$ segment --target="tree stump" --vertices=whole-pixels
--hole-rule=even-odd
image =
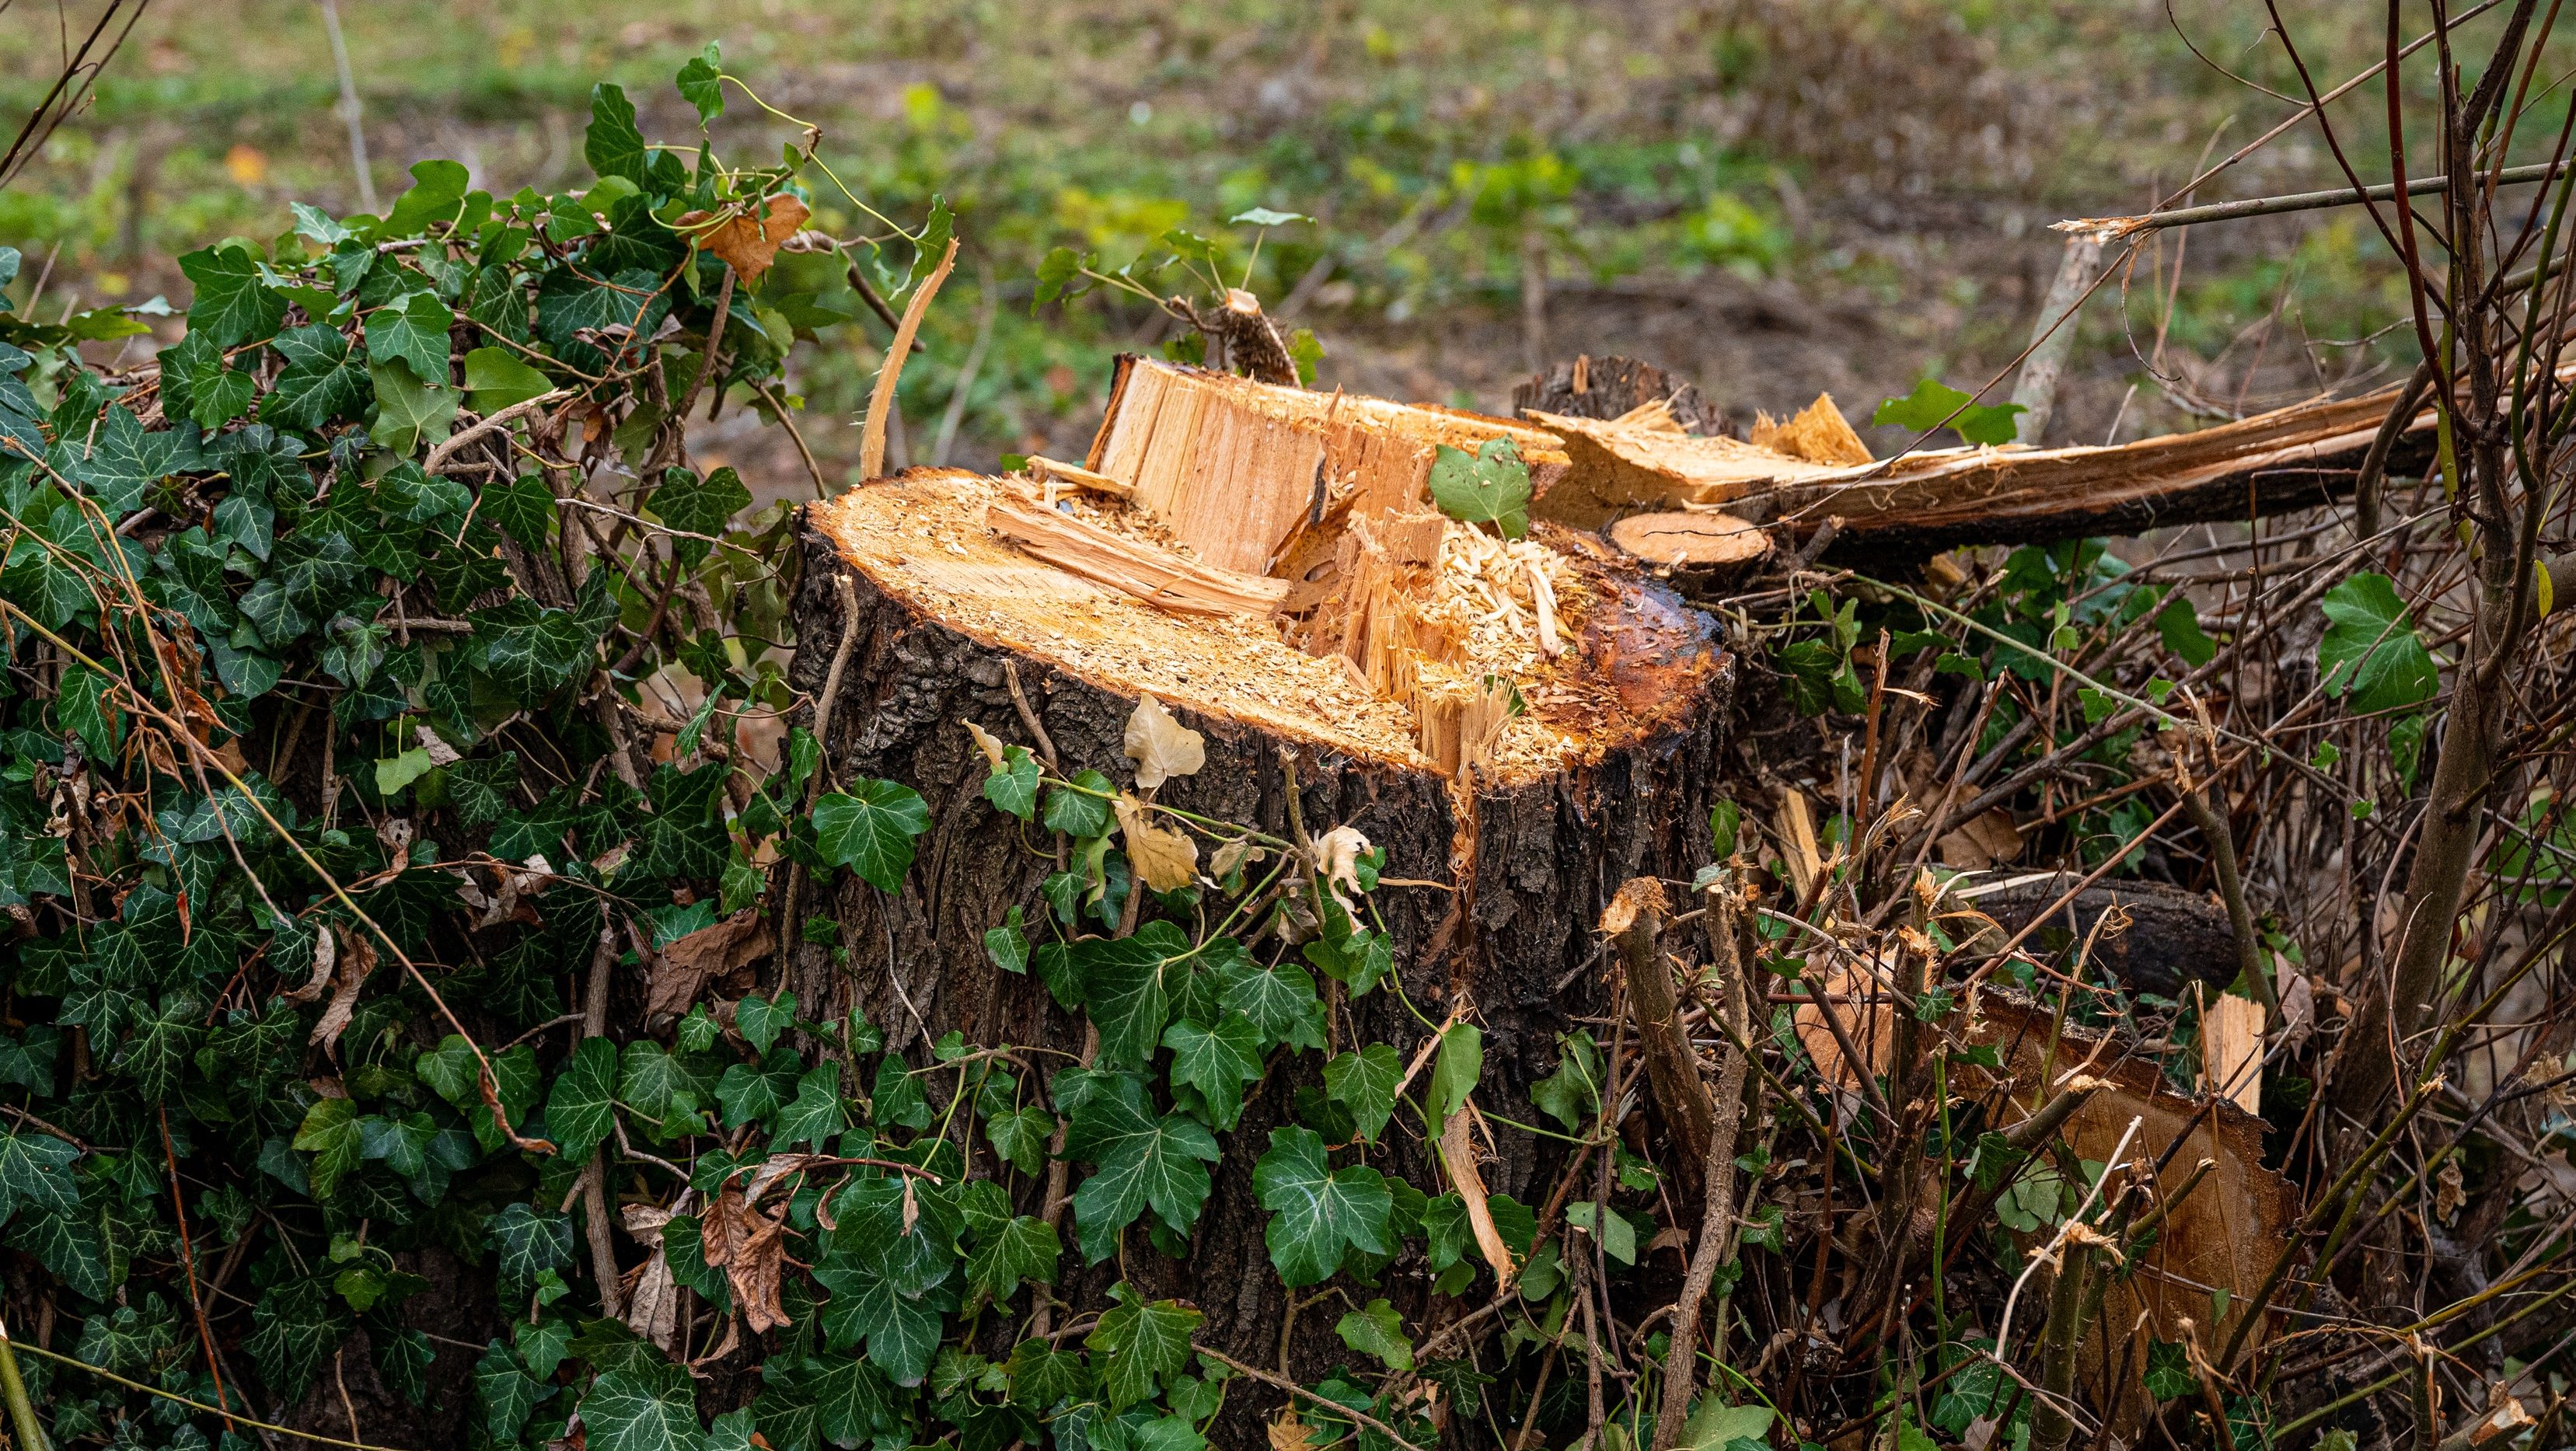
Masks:
[[[840,923],[839,948],[799,945],[786,984],[815,1012],[858,1006],[919,1064],[940,1035],[1078,1054],[1083,1034],[1034,976],[1012,976],[987,958],[982,936],[1017,905],[1037,932],[1040,879],[1057,868],[1046,833],[999,812],[980,795],[988,767],[966,725],[1128,784],[1123,729],[1147,693],[1206,740],[1204,769],[1164,783],[1158,802],[1284,836],[1354,827],[1387,853],[1377,903],[1405,993],[1432,1020],[1465,1006],[1485,1030],[1486,1071],[1476,1100],[1493,1115],[1532,1122],[1529,1086],[1557,1066],[1557,1033],[1608,1010],[1612,964],[1590,928],[1619,884],[1639,874],[1686,878],[1707,859],[1721,722],[1731,702],[1734,662],[1669,590],[1626,574],[1599,544],[1542,526],[1543,569],[1558,576],[1559,656],[1532,651],[1495,667],[1525,705],[1444,762],[1439,747],[1444,664],[1387,639],[1388,602],[1428,588],[1401,540],[1418,526],[1401,513],[1354,525],[1338,557],[1376,580],[1380,612],[1360,619],[1347,604],[1353,578],[1302,579],[1280,616],[1166,598],[1108,566],[1077,576],[995,532],[987,519],[1050,505],[1024,482],[918,468],[803,511],[794,686],[819,696],[846,631],[847,657],[821,758],[835,779],[889,777],[921,792],[932,821],[898,895],[848,880],[814,910]],[[1251,1363],[1311,1376],[1347,1355],[1321,1310],[1296,1319],[1266,1253],[1251,1167],[1321,1057],[1308,1054],[1289,1083],[1265,1082],[1230,1135],[1187,1260],[1164,1257],[1130,1234],[1123,1273],[1148,1295],[1185,1297],[1206,1313],[1200,1339]],[[1537,1208],[1563,1168],[1562,1145],[1489,1120],[1494,1138],[1486,1185]],[[1385,987],[1345,1003],[1327,982],[1336,1047],[1389,1042],[1410,1061],[1431,1034]],[[1084,559],[1157,550],[1151,517],[1086,494],[1062,502],[1063,526],[1106,536]],[[1414,1128],[1390,1129],[1376,1156],[1382,1168],[1436,1188],[1435,1154]],[[1418,1258],[1395,1265],[1376,1289],[1414,1316],[1432,1303]],[[1072,1277],[1067,1293],[1085,1305],[1118,1276],[1116,1261]],[[1039,1213],[1040,1186],[1006,1177],[1024,1213]],[[1411,682],[1412,696],[1364,678],[1373,671]],[[1445,548],[1503,547],[1486,535]]]

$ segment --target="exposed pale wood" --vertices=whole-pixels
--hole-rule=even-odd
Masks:
[[[1664,510],[1690,505],[1719,505],[1777,484],[1836,475],[1841,466],[1811,462],[1731,438],[1692,436],[1670,426],[1671,415],[1649,404],[1646,416],[1628,415],[1607,421],[1533,411],[1526,416],[1563,438],[1570,464],[1565,476],[1535,502],[1533,514],[1575,527],[1599,529],[1621,514],[1641,509]]]
[[[1089,469],[1031,454],[1026,461],[1027,472],[1042,481],[1050,480],[1122,500],[1131,500],[1136,494],[1132,486]]]
[[[1868,465],[1874,459],[1828,394],[1821,394],[1805,409],[1784,422],[1775,421],[1767,414],[1759,414],[1748,441],[1796,458],[1831,465]]]
[[[1679,1139],[1676,1161],[1684,1198],[1698,1198],[1704,1191],[1705,1156],[1715,1122],[1716,1106],[1681,1021],[1673,979],[1659,936],[1668,907],[1661,881],[1639,877],[1623,885],[1599,924],[1602,931],[1616,938],[1654,1099],[1662,1115],[1665,1131]]]
[[[1712,511],[1674,511],[1632,515],[1616,521],[1607,532],[1611,542],[1627,553],[1647,563],[1663,566],[1726,566],[1757,560],[1771,552],[1770,536],[1759,526],[1733,515]]]
[[[1804,792],[1791,788],[1784,792],[1776,820],[1793,889],[1803,899],[1822,870],[1822,860],[1809,802]]]
[[[1106,416],[1085,462],[1088,469],[1134,486],[1137,500],[1209,563],[1249,573],[1270,573],[1291,539],[1313,522],[1320,478],[1326,509],[1359,518],[1418,511],[1427,505],[1427,477],[1439,444],[1473,451],[1489,439],[1508,436],[1531,468],[1534,486],[1554,482],[1568,463],[1561,440],[1551,433],[1502,420],[1436,407],[1313,392],[1131,356],[1120,358]]]
[[[2260,1114],[2265,1009],[2253,1000],[2223,993],[2208,997],[2203,1018],[2203,1056],[2205,1088],[2232,1100],[2249,1114]]]
[[[1042,561],[1075,576],[1125,591],[1161,608],[1186,613],[1225,613],[1267,617],[1287,594],[1287,582],[1206,566],[1169,550],[1108,531],[1031,501],[1004,496],[988,507],[987,525]]]

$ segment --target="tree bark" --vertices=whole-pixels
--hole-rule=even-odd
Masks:
[[[1527,1089],[1556,1066],[1555,1036],[1575,1016],[1607,1010],[1609,974],[1589,928],[1620,883],[1639,875],[1687,878],[1709,855],[1705,821],[1716,792],[1720,725],[1731,702],[1735,665],[1711,643],[1708,624],[1663,591],[1639,583],[1619,607],[1596,610],[1585,653],[1633,704],[1639,725],[1576,768],[1521,780],[1476,775],[1467,790],[1425,766],[1342,749],[1321,725],[1311,738],[1167,698],[1174,718],[1205,736],[1205,767],[1161,786],[1158,803],[1289,835],[1288,753],[1294,758],[1297,809],[1310,833],[1348,824],[1388,852],[1374,906],[1384,917],[1404,991],[1433,1021],[1465,1001],[1487,1036],[1478,1102],[1513,1120],[1535,1120]],[[898,895],[846,878],[813,908],[839,920],[842,952],[799,941],[786,982],[817,1017],[861,1007],[914,1062],[929,1062],[928,1043],[953,1030],[972,1046],[1024,1045],[1077,1054],[1084,1033],[1034,978],[999,971],[981,941],[1014,904],[1039,919],[1038,883],[1057,864],[980,795],[988,767],[964,725],[971,721],[1006,741],[1036,745],[1013,701],[1012,672],[1066,772],[1092,767],[1125,784],[1124,727],[1137,702],[1134,690],[929,614],[844,555],[808,514],[800,526],[802,569],[795,607],[801,650],[789,676],[800,691],[818,692],[843,626],[841,580],[854,585],[856,635],[823,753],[841,777],[889,777],[921,792],[933,822]],[[1270,1265],[1250,1175],[1297,1087],[1320,1081],[1320,1057],[1308,1055],[1258,1087],[1225,1151],[1186,1262],[1156,1254],[1141,1233],[1128,1235],[1123,1272],[1147,1295],[1184,1297],[1207,1315],[1199,1338],[1241,1359],[1312,1379],[1347,1354],[1325,1313],[1300,1316],[1282,1347],[1291,1304]],[[1534,1205],[1562,1170],[1562,1147],[1496,1121],[1490,1188]],[[1335,1012],[1335,1048],[1385,1041],[1410,1058],[1429,1033],[1393,993],[1380,988]],[[1430,1149],[1391,1134],[1379,1166],[1425,1186],[1439,1183]],[[1375,1290],[1417,1315],[1430,1300],[1428,1275],[1401,1261]],[[1072,1274],[1060,1289],[1082,1314],[1120,1273],[1116,1262]],[[1256,1444],[1267,1395],[1229,1401],[1230,1444]],[[1013,1182],[1021,1213],[1040,1214],[1043,1183]]]

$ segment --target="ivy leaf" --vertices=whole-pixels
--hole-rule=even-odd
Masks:
[[[615,1102],[620,1069],[618,1045],[604,1037],[584,1038],[554,1081],[546,1106],[546,1130],[566,1158],[581,1159],[613,1132],[615,1121]]]
[[[1113,1306],[1103,1312],[1084,1344],[1097,1358],[1102,1386],[1114,1411],[1158,1397],[1164,1385],[1185,1368],[1191,1355],[1191,1339],[1205,1316],[1175,1300],[1146,1301],[1124,1281],[1112,1289]]]
[[[758,1067],[738,1062],[728,1067],[714,1090],[727,1127],[735,1128],[771,1117],[796,1090],[802,1064],[793,1052],[782,1048],[769,1055]]]
[[[2159,1401],[2176,1399],[2196,1393],[2200,1388],[2200,1380],[2190,1366],[2186,1348],[2182,1343],[2151,1340],[2142,1384],[2148,1395]]]
[[[415,164],[409,169],[415,183],[397,199],[380,230],[383,235],[393,237],[416,236],[435,221],[454,221],[470,184],[470,173],[460,162],[444,159],[429,159]]]
[[[374,444],[406,457],[425,444],[434,444],[446,438],[461,400],[456,390],[439,382],[427,382],[406,363],[399,359],[371,362],[367,371],[378,406],[378,415],[369,435]]]
[[[2194,605],[2188,596],[2177,594],[2156,614],[2155,622],[2164,646],[2188,665],[2197,668],[2215,657],[2217,647],[2200,625]]]
[[[300,1400],[324,1361],[346,1336],[352,1324],[323,1278],[302,1278],[283,1281],[264,1292],[251,1312],[253,1331],[245,1343],[268,1389],[285,1402]]]
[[[2364,714],[2402,709],[2429,699],[2439,690],[2437,665],[2418,634],[2409,612],[2387,575],[2363,571],[2329,589],[2320,602],[2329,623],[2317,646],[2317,660],[2324,688],[2332,696],[2349,696],[2351,710]]]
[[[873,1269],[827,1263],[817,1266],[816,1277],[830,1293],[824,1320],[827,1339],[837,1348],[865,1340],[868,1358],[899,1386],[917,1386],[924,1380],[942,1335],[942,1316],[935,1304],[903,1295],[889,1277]]]
[[[723,114],[725,103],[720,82],[720,62],[717,42],[710,41],[700,55],[693,57],[682,66],[675,77],[676,90],[698,112],[703,129]]]
[[[1057,1121],[1054,1116],[1042,1107],[1032,1105],[1024,1108],[996,1113],[987,1120],[985,1132],[989,1143],[998,1156],[1009,1162],[1023,1174],[1034,1174],[1043,1160],[1048,1139],[1054,1134]]]
[[[1505,539],[1520,539],[1529,531],[1528,505],[1533,491],[1529,472],[1510,437],[1487,439],[1474,455],[1441,443],[1427,480],[1434,504],[1450,517],[1466,523],[1493,522]]]
[[[286,362],[260,406],[259,420],[274,427],[310,433],[361,410],[369,395],[370,381],[366,370],[354,360],[348,342],[335,328],[319,324],[298,328],[278,336],[272,345]]]
[[[479,514],[526,548],[534,549],[542,546],[555,517],[557,502],[542,480],[534,475],[523,475],[510,482],[485,485],[480,492]]]
[[[80,1153],[74,1145],[48,1135],[22,1129],[0,1138],[0,1219],[10,1218],[23,1208],[34,1214],[70,1216],[78,1212],[79,1192],[69,1169]]]
[[[204,332],[218,348],[227,348],[273,335],[284,319],[287,303],[264,285],[258,258],[240,242],[227,244],[186,254],[178,259],[182,271],[196,291],[187,315],[191,333]]]
[[[1055,786],[1048,791],[1042,823],[1050,829],[1078,838],[1094,838],[1107,835],[1111,824],[1114,786],[1106,776],[1095,770],[1084,769],[1069,778],[1069,786]]]
[[[1263,1068],[1260,1031],[1240,1015],[1223,1014],[1212,1028],[1185,1020],[1174,1022],[1164,1032],[1162,1043],[1174,1052],[1170,1078],[1175,1087],[1187,1086],[1208,1106],[1210,1125],[1220,1132],[1231,1131],[1241,1117],[1245,1087],[1260,1078]]]
[[[1012,744],[1002,747],[1002,761],[993,766],[982,788],[983,797],[997,808],[1023,821],[1032,820],[1040,779],[1040,768],[1028,747]]]
[[[593,87],[591,103],[592,117],[585,134],[583,155],[595,174],[603,178],[621,177],[641,187],[645,181],[649,152],[636,123],[636,110],[619,85],[601,82]]]
[[[993,1233],[982,1237],[967,1255],[968,1283],[998,1303],[1009,1300],[1023,1281],[1054,1285],[1062,1246],[1056,1229],[1037,1217],[1015,1216]]]
[[[1160,1043],[1170,1007],[1166,965],[1190,952],[1190,942],[1175,924],[1160,920],[1143,924],[1129,938],[1081,940],[1072,945],[1072,960],[1087,1011],[1100,1033],[1099,1063],[1110,1068],[1143,1067]]]
[[[356,1108],[347,1098],[327,1097],[317,1099],[305,1114],[291,1143],[295,1150],[314,1154],[306,1170],[315,1198],[331,1198],[342,1176],[357,1168],[363,1157],[363,1138],[356,1121]]]
[[[1008,909],[1004,923],[986,931],[983,940],[988,959],[998,968],[1014,974],[1026,974],[1030,954],[1030,945],[1026,936],[1022,908],[1016,905]]]
[[[475,409],[488,415],[541,396],[552,390],[552,382],[546,375],[501,347],[487,346],[471,350],[464,357],[465,383]]]
[[[1156,1115],[1147,1103],[1143,1078],[1130,1073],[1103,1073],[1092,1080],[1092,1089],[1069,1113],[1066,1156],[1098,1167],[1075,1192],[1073,1203],[1082,1250],[1093,1264],[1115,1253],[1118,1233],[1150,1205],[1174,1233],[1189,1233],[1212,1187],[1207,1164],[1219,1160],[1220,1148],[1205,1126],[1182,1113]]]
[[[601,1373],[578,1407],[590,1446],[597,1451],[699,1451],[703,1438],[696,1416],[694,1383],[685,1369],[665,1363],[646,1362]]]
[[[1587,1029],[1558,1036],[1560,1063],[1555,1073],[1531,1085],[1531,1101],[1572,1131],[1582,1133],[1597,1115],[1603,1076],[1599,1052]]]
[[[716,468],[702,478],[692,470],[676,467],[665,470],[663,481],[652,493],[647,507],[669,528],[686,533],[719,536],[733,517],[751,503],[751,496],[732,467]],[[692,569],[706,557],[712,546],[707,539],[674,538],[671,545],[674,557],[684,569]]]
[[[1079,297],[1090,289],[1082,273],[1097,263],[1097,255],[1086,253],[1078,254],[1071,247],[1059,246],[1050,250],[1039,263],[1035,273],[1036,285],[1031,308],[1033,317],[1038,307],[1061,298],[1068,302]]]
[[[56,701],[56,714],[63,728],[78,739],[91,760],[104,763],[115,761],[124,735],[124,712],[112,703],[111,694],[118,682],[105,675],[81,666],[66,666]]]
[[[524,1371],[507,1347],[496,1337],[474,1367],[473,1377],[477,1395],[482,1405],[486,1432],[496,1444],[515,1445],[540,1396],[551,1389]]]
[[[1254,1191],[1259,1203],[1274,1214],[1265,1231],[1270,1255],[1284,1282],[1292,1288],[1320,1283],[1338,1270],[1348,1249],[1374,1254],[1390,1254],[1392,1247],[1387,1231],[1394,1198],[1380,1172],[1362,1165],[1330,1170],[1321,1136],[1304,1127],[1273,1129],[1269,1149],[1254,1167]]]
[[[257,389],[249,370],[228,368],[211,332],[192,332],[160,355],[165,415],[190,418],[208,432],[249,411]]]
[[[1481,1076],[1483,1054],[1481,1029],[1460,1021],[1444,1030],[1429,1086],[1429,1116],[1435,1137],[1449,1115],[1462,1109]]]
[[[1219,1003],[1225,1011],[1243,1016],[1260,1030],[1266,1043],[1300,1049],[1321,1049],[1327,1045],[1323,1030],[1323,1011],[1312,976],[1292,962],[1269,968],[1256,962],[1238,946],[1218,959]]]
[[[414,291],[372,311],[365,323],[366,348],[371,364],[402,360],[416,379],[443,384],[449,379],[449,331],[454,324],[453,315],[432,291]]]
[[[543,1272],[563,1269],[572,1263],[574,1249],[571,1222],[563,1215],[538,1210],[525,1201],[511,1201],[484,1224],[486,1241],[497,1257],[498,1278],[505,1285],[523,1287],[533,1284]]]
[[[808,1070],[798,1081],[796,1096],[779,1114],[769,1141],[774,1152],[807,1142],[822,1150],[847,1126],[839,1085],[840,1066],[827,1060]]]
[[[913,840],[929,829],[927,805],[914,789],[886,780],[861,779],[848,794],[834,792],[821,795],[810,817],[817,845],[826,864],[850,867],[864,880],[886,892],[896,892],[914,856]]]
[[[1377,1042],[1355,1052],[1344,1052],[1327,1063],[1322,1073],[1329,1097],[1349,1109],[1354,1123],[1368,1143],[1375,1144],[1393,1112],[1399,1083],[1403,1076],[1403,1062],[1393,1046]]]
[[[1403,1331],[1401,1317],[1385,1298],[1374,1298],[1364,1307],[1347,1313],[1337,1322],[1336,1330],[1345,1345],[1354,1352],[1376,1358],[1392,1371],[1409,1372],[1414,1368],[1414,1347]]]
[[[1091,1371],[1082,1353],[1053,1347],[1048,1341],[1035,1338],[1023,1341],[1013,1349],[1004,1366],[1009,1383],[1012,1404],[1044,1412],[1065,1401],[1088,1393],[1091,1388]]]
[[[758,1054],[767,1055],[779,1033],[793,1024],[797,1003],[794,993],[782,991],[775,1000],[763,998],[756,994],[746,995],[735,1004],[735,1028]]]
[[[1921,434],[1943,426],[1953,427],[1968,443],[1998,445],[2014,442],[2018,427],[2015,415],[2027,410],[2022,404],[1980,405],[1972,404],[1972,395],[1927,377],[1908,396],[1883,400],[1872,414],[1872,425],[1891,425]]]

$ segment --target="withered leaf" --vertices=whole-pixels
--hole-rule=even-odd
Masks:
[[[331,1000],[313,1029],[309,1042],[319,1046],[336,1059],[338,1040],[353,1018],[359,992],[378,961],[376,950],[362,937],[351,933],[342,945],[336,987]]]
[[[1141,803],[1130,793],[1120,793],[1113,804],[1130,866],[1152,891],[1165,892],[1188,886],[1196,876],[1196,843],[1184,830],[1153,825]]]
[[[711,226],[715,213],[694,210],[679,218],[677,229],[692,236],[694,245],[720,257],[748,283],[757,283],[773,263],[778,248],[802,227],[811,213],[805,203],[791,195],[782,194],[764,199],[765,221],[738,212]]]
[[[763,928],[756,908],[746,908],[712,925],[684,935],[663,948],[649,970],[646,1019],[686,1014],[711,980],[718,980],[769,955],[774,946],[773,935]]]
[[[1193,775],[1205,765],[1203,735],[1180,725],[1154,696],[1141,696],[1124,729],[1124,754],[1135,762],[1135,785],[1141,790],[1151,790],[1173,777]]]

